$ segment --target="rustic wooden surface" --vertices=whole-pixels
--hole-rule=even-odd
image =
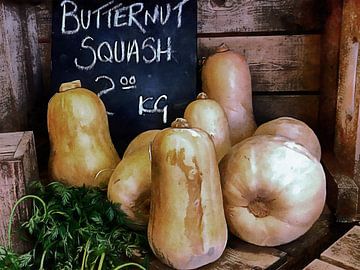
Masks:
[[[205,270],[230,270],[234,269],[251,270],[255,269],[259,270],[263,269],[267,269],[270,267],[274,267],[281,266],[286,260],[286,253],[280,251],[274,248],[270,248],[260,247],[248,244],[243,242],[239,240],[233,240],[233,246],[235,242],[237,244],[233,247],[227,247],[222,256],[215,262],[198,269]],[[151,263],[150,270],[169,270],[173,268],[168,267],[161,263],[157,259]]]
[[[38,170],[34,138],[32,132],[17,132],[15,133],[0,133],[0,201],[2,202],[0,208],[1,217],[0,222],[0,245],[7,246],[8,240],[8,224],[11,210],[16,201],[26,194],[26,188],[29,184],[30,181],[38,179]],[[26,220],[29,216],[29,204],[21,204],[17,209],[15,213],[14,224],[12,231],[12,237],[13,249],[19,252],[23,252],[28,249],[28,245],[20,241],[20,236],[16,231],[19,226],[20,221]]]
[[[318,95],[268,95],[257,95],[253,96],[253,107],[256,120],[258,124],[283,116],[289,116],[294,117],[305,122],[311,127],[316,130],[317,125],[318,99]]]
[[[232,0],[200,0],[198,3],[198,33],[205,33],[254,32],[271,32],[282,31],[301,32],[318,31],[322,28],[324,13],[324,1],[304,0],[280,0],[274,1],[262,0],[254,1],[240,0],[236,1]]]
[[[320,35],[297,35],[293,36],[273,36],[231,37],[199,38],[198,43],[198,54],[199,58],[208,56],[214,52],[216,47],[225,42],[229,48],[244,55],[249,65],[252,79],[252,88],[254,92],[293,91],[318,91],[320,80]]]
[[[15,4],[10,1],[0,1],[0,41],[0,80],[0,132],[11,131],[19,131],[27,128],[30,120],[28,116],[32,110],[38,92],[41,84],[39,55],[37,47],[38,41],[35,8],[30,6]]]
[[[339,81],[336,122],[335,139],[334,151],[337,158],[351,174],[354,170],[355,162],[359,159],[360,151],[360,135],[359,126],[360,84],[360,73],[356,71],[360,68],[360,62],[358,60],[360,33],[360,1],[355,0],[344,1],[340,50]]]
[[[360,171],[359,167],[360,147],[360,120],[359,116],[360,98],[360,74],[357,70],[360,68],[359,53],[360,27],[360,1],[354,0],[344,1],[343,12],[343,17],[341,33],[339,72],[339,82],[337,100],[334,151],[336,160],[346,176],[352,178],[359,189],[360,186]],[[357,194],[358,201],[356,205],[357,207],[358,221],[360,218],[359,206],[360,204],[360,196]],[[345,204],[343,208],[348,207]]]
[[[327,0],[326,3],[328,15],[321,38],[321,69],[319,115],[318,127],[320,138],[323,148],[333,149],[334,139],[336,105],[338,82],[338,74],[339,54],[342,14],[342,0]]]
[[[350,230],[342,237],[321,254],[321,260],[325,261],[331,264],[350,270],[356,270],[360,269],[360,226],[355,226]]]
[[[322,160],[327,180],[327,202],[329,206],[332,210],[336,217],[338,221],[343,222],[353,222],[357,219],[358,207],[358,203],[359,189],[352,177],[346,174],[346,173],[341,167],[336,159],[334,154],[328,150],[322,152]]]
[[[304,270],[342,270],[345,268],[342,268],[335,266],[323,261],[316,259],[304,268]]]

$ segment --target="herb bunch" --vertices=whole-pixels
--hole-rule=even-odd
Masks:
[[[22,229],[33,238],[34,246],[32,250],[19,256],[7,249],[0,247],[0,269],[59,269],[63,270],[78,269],[113,269],[127,261],[140,258],[143,264],[147,264],[148,244],[145,232],[136,232],[128,228],[129,223],[124,213],[120,211],[118,206],[108,201],[105,192],[97,188],[75,187],[68,187],[58,182],[53,182],[46,186],[36,181],[32,187],[33,195],[26,196],[18,201],[33,198],[33,209],[31,218],[22,224]]]

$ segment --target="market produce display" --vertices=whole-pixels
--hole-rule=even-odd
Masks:
[[[216,49],[216,53],[208,57],[202,67],[201,75],[202,77],[202,90],[212,99],[218,102],[223,108],[227,116],[230,128],[231,143],[233,145],[252,135],[256,128],[256,125],[253,113],[251,79],[249,68],[245,59],[242,55],[230,50],[224,43]]]
[[[279,118],[269,121],[259,126],[255,131],[254,135],[278,135],[286,137],[302,145],[309,150],[312,155],[320,161],[321,155],[321,148],[320,143],[316,135],[312,129],[305,123],[297,119],[290,117],[279,117]]]
[[[289,117],[280,117],[256,127],[253,113],[250,72],[244,57],[233,52],[223,44],[205,62],[202,68],[202,90],[197,99],[187,105],[182,118],[178,118],[168,127],[162,130],[148,130],[137,135],[128,145],[121,160],[111,140],[105,108],[100,98],[90,90],[82,88],[79,81],[64,83],[49,102],[47,120],[50,142],[49,170],[51,179],[55,181],[46,186],[36,182],[34,193],[22,198],[15,207],[24,200],[33,199],[33,214],[22,226],[32,238],[35,247],[26,254],[18,255],[11,250],[11,243],[6,247],[0,247],[0,269],[43,269],[43,265],[52,265],[52,269],[120,269],[125,261],[130,266],[145,269],[149,255],[153,255],[166,265],[176,269],[194,269],[214,262],[223,254],[228,240],[228,231],[245,241],[259,246],[275,246],[291,242],[306,233],[319,217],[324,207],[326,194],[326,181],[324,171],[320,163],[321,149],[319,141],[313,130],[302,121]]]
[[[228,225],[231,232],[245,241],[262,246],[274,246],[284,244],[292,241],[306,233],[319,217],[325,204],[326,184],[324,171],[319,161],[304,147],[282,136],[266,135],[258,135],[247,139],[233,147],[230,153],[221,161],[220,168],[224,205]]]
[[[108,125],[108,121],[104,105],[101,100],[96,94],[89,90],[81,88],[80,80],[62,84],[58,92],[50,100],[48,106],[47,121],[50,143],[49,173],[51,178],[73,186],[106,186],[110,178],[111,174],[120,160],[111,139]]]
[[[228,153],[231,147],[230,135],[229,126],[226,115],[224,111],[220,105],[215,100],[209,99],[206,93],[202,92],[198,94],[197,99],[189,104],[186,108],[184,113],[184,117],[188,122],[191,127],[199,128],[207,132],[210,136],[214,143],[217,157],[217,160],[220,161],[224,155]]]
[[[195,128],[190,128],[185,119],[179,118],[172,123],[171,127],[163,130],[156,136],[152,144],[151,151],[152,164],[151,171],[152,176],[151,203],[148,231],[148,238],[150,246],[156,256],[164,263],[176,269],[193,269],[210,263],[218,259],[224,251],[227,241],[227,228],[224,213],[218,166],[214,146],[209,135],[205,131]]]

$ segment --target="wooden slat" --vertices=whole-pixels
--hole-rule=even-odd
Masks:
[[[311,128],[316,129],[317,123],[318,95],[257,95],[253,97],[253,104],[255,117],[258,124],[283,116],[288,116],[296,118],[303,121],[308,124]]]
[[[360,32],[360,1],[356,0],[344,1],[340,51],[339,80],[339,84],[337,100],[337,106],[336,125],[334,150],[337,158],[350,173],[354,172],[355,163],[359,160],[360,152],[360,120],[359,116],[360,98],[360,56],[359,52]],[[360,186],[360,179],[355,179],[355,181],[359,180],[357,185]]]
[[[22,136],[23,136],[24,132],[18,132],[14,133],[11,133],[10,137],[8,133],[0,133],[0,160],[3,160],[14,156],[15,152],[20,141]]]
[[[29,123],[28,114],[32,112],[35,96],[40,87],[40,66],[38,61],[37,46],[37,39],[36,22],[34,9],[25,5],[21,5],[15,4],[10,1],[1,1],[0,6],[0,84],[0,132],[15,131],[26,129]]]
[[[327,202],[329,206],[332,210],[336,217],[339,222],[352,222],[356,221],[357,217],[359,196],[359,189],[352,177],[346,174],[341,168],[340,164],[335,158],[334,154],[328,150],[322,151],[322,161],[326,175],[327,181]]]
[[[198,0],[198,33],[215,33],[238,32],[261,32],[282,31],[299,32],[318,31],[321,27],[324,14],[324,1],[320,0],[259,0],[255,1],[241,0]]]
[[[356,270],[360,269],[360,226],[355,226],[320,255],[321,259],[330,263],[349,270]]]
[[[9,133],[1,134],[0,148],[3,148],[2,143],[16,145],[16,148],[13,154],[13,158],[2,159],[0,155],[0,211],[1,215],[0,222],[0,245],[6,246],[8,242],[8,223],[11,211],[12,208],[16,201],[26,194],[26,189],[33,180],[39,179],[38,169],[37,165],[34,140],[32,132],[20,132],[16,133]],[[14,220],[14,225],[12,233],[12,249],[22,253],[29,250],[29,242],[25,243],[21,240],[21,236],[17,230],[22,222],[28,219],[31,210],[29,203],[21,204],[15,211]],[[15,141],[12,139],[14,138],[18,139]],[[8,139],[3,138],[8,137]]]
[[[320,35],[298,35],[296,36],[267,36],[245,37],[202,38],[198,39],[198,47],[199,57],[204,57],[208,56],[214,52],[216,47],[225,41],[229,48],[244,55],[249,65],[252,78],[252,85],[253,91],[318,91],[320,79]]]
[[[304,268],[304,270],[342,270],[345,268],[341,268],[328,263],[320,260],[316,259]]]
[[[47,0],[42,2],[36,6],[36,15],[38,28],[39,38],[39,42],[42,43],[50,43],[51,39],[52,13],[52,1]]]
[[[321,50],[321,72],[320,93],[319,116],[319,125],[320,137],[323,147],[326,147],[333,150],[335,121],[337,92],[338,84],[338,68],[339,60],[340,38],[341,30],[342,8],[342,4],[343,0],[327,0],[326,2],[329,15],[324,26],[324,31],[322,35]]]

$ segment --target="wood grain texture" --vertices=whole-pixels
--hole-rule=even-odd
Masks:
[[[38,172],[34,138],[32,132],[18,132],[14,133],[0,133],[0,200],[2,203],[0,207],[1,218],[0,221],[0,245],[7,246],[8,240],[8,226],[11,210],[16,201],[26,194],[26,188],[31,181],[38,179]],[[20,205],[15,212],[13,229],[12,230],[12,249],[20,253],[26,251],[29,247],[28,243],[25,243],[20,240],[20,235],[17,231],[21,222],[26,220],[29,216],[30,212],[30,205],[25,203]]]
[[[313,261],[308,265],[303,269],[305,270],[342,270],[345,268],[341,268],[328,263],[317,259]]]
[[[326,174],[327,182],[327,202],[339,222],[353,222],[357,220],[357,214],[359,206],[358,204],[359,198],[359,189],[352,177],[349,176],[341,167],[339,163],[336,159],[334,154],[330,150],[326,150],[322,152],[322,161],[324,169]]]
[[[274,248],[261,247],[249,244],[234,238],[228,241],[232,244],[230,244],[225,250],[222,256],[215,262],[198,269],[205,270],[230,270],[235,269],[250,270],[275,269],[283,264],[286,260],[286,253],[280,251]],[[155,261],[151,262],[150,270],[168,270],[173,269],[161,263],[157,260],[153,260]]]
[[[199,58],[208,56],[215,52],[215,48],[223,42],[227,44],[230,49],[244,55],[249,65],[252,78],[252,87],[254,92],[279,91],[318,91],[320,82],[320,35],[299,35],[295,36],[267,36],[245,37],[198,38],[198,54]]]
[[[260,0],[256,1],[240,0],[200,0],[198,3],[198,33],[217,33],[240,32],[260,32],[283,31],[299,32],[318,31],[321,29],[324,13],[324,1],[308,0]]]
[[[325,261],[331,264],[350,270],[356,270],[360,269],[360,226],[355,226],[351,229],[342,237],[321,254],[321,260]]]
[[[317,113],[319,100],[318,95],[254,95],[253,98],[253,105],[255,118],[258,125],[267,121],[269,121],[282,116],[287,116],[296,118],[303,121],[316,131],[317,121]]]
[[[348,172],[353,174],[355,169],[355,163],[359,160],[360,154],[360,120],[359,116],[360,98],[360,73],[357,71],[360,70],[359,52],[360,30],[360,1],[356,0],[344,1],[343,14],[343,19],[341,33],[340,55],[339,68],[339,83],[337,101],[335,140],[334,149],[336,157]],[[360,187],[360,178],[355,180]]]
[[[37,36],[35,10],[30,7],[19,6],[8,1],[4,2],[0,2],[0,38],[2,41],[0,44],[0,82],[1,86],[0,91],[0,132],[11,131],[17,131],[26,129],[29,122],[28,115],[32,110],[37,91],[40,87],[40,67],[37,46],[38,39]]]
[[[333,150],[334,138],[337,93],[338,83],[338,69],[339,59],[340,41],[342,12],[342,0],[327,0],[326,2],[329,15],[324,26],[324,31],[322,35],[321,50],[321,69],[320,92],[319,117],[319,133],[322,146]]]

